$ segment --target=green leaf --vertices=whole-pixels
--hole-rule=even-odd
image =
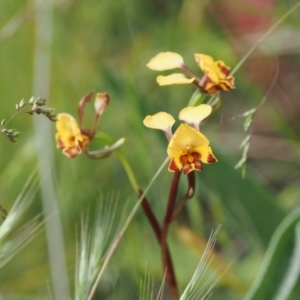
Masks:
[[[250,230],[254,229],[257,236],[263,245],[267,246],[275,230],[286,214],[282,208],[273,200],[277,197],[271,191],[264,187],[259,179],[253,176],[249,176],[243,179],[238,171],[233,169],[233,162],[219,152],[213,146],[214,153],[218,159],[218,162],[210,165],[204,166],[204,172],[195,174],[201,183],[205,185],[206,189],[212,191],[220,200],[225,209],[232,213],[237,219],[244,230],[249,233]],[[250,229],[247,224],[246,219],[252,224]],[[246,218],[242,213],[248,214]]]
[[[262,266],[256,279],[249,291],[244,300],[257,300],[266,299],[283,300],[287,299],[295,286],[299,276],[300,270],[300,209],[288,215],[279,226],[275,232],[268,247]]]

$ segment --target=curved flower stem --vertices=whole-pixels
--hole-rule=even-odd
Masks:
[[[128,161],[121,150],[119,148],[115,151],[125,171],[132,186],[138,197],[139,198],[143,195],[143,191],[140,188],[137,182],[133,172]],[[155,216],[148,201],[146,197],[144,197],[141,203],[143,209],[152,227],[157,239],[160,245],[160,243],[161,229],[156,217]]]
[[[183,197],[179,203],[172,216],[171,222],[175,220],[182,210],[185,204],[188,200],[192,198],[195,192],[195,172],[193,171],[187,175],[188,181],[188,189],[186,193]]]
[[[162,261],[164,268],[166,271],[166,279],[169,285],[173,299],[179,299],[179,293],[178,289],[174,270],[172,262],[171,257],[168,257],[167,241],[167,237],[169,226],[172,221],[172,217],[176,201],[176,198],[178,190],[178,186],[181,172],[175,172],[173,178],[170,191],[167,207],[166,213],[163,224],[162,228],[161,237],[161,245]]]
[[[187,73],[188,73],[194,77],[198,80],[200,81],[202,79],[197,75],[199,74],[197,74],[185,65],[182,65],[180,68],[181,70]]]
[[[118,149],[114,151],[117,155],[125,171],[133,189],[139,196],[140,190],[140,189],[134,174],[128,161],[123,153],[120,149]]]
[[[153,184],[159,175],[166,166],[169,161],[169,158],[166,158],[153,177],[145,189],[143,193],[143,195],[141,195],[126,219],[123,225],[118,233],[115,237],[110,247],[104,260],[101,268],[96,278],[87,300],[92,300],[92,298],[95,292],[105,270],[115,251],[120,241],[128,227],[136,212],[138,210],[143,199],[146,195]]]
[[[166,241],[166,235],[162,240],[162,231],[157,219],[153,212],[151,207],[146,197],[143,197],[141,204],[144,212],[147,217],[150,224],[151,225],[162,252],[163,265],[166,270],[166,277],[172,294],[175,300],[179,299],[179,295],[176,280],[172,261],[168,245]],[[116,152],[124,168],[133,188],[137,194],[138,198],[142,197],[143,191],[139,187],[136,180],[133,172],[126,158],[119,148]],[[177,192],[178,182],[177,183],[176,191],[174,188],[170,190],[174,190],[175,194],[172,197],[175,201]],[[170,213],[173,212],[173,208],[170,208]],[[167,227],[164,233],[167,234]],[[179,175],[180,177],[180,172],[177,172]],[[168,221],[170,217],[168,214]],[[171,200],[171,194],[169,198]]]
[[[156,217],[155,216],[148,201],[147,201],[146,197],[144,197],[141,204],[144,211],[152,227],[156,237],[160,245],[161,229]],[[143,194],[143,191],[141,190],[138,191],[138,195],[139,199]]]

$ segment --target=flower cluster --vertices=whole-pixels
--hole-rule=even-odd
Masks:
[[[204,74],[201,78],[185,65],[182,56],[177,53],[171,52],[161,52],[149,61],[147,67],[153,70],[160,71],[175,69],[179,69],[193,76],[190,79],[181,73],[176,73],[166,76],[159,75],[156,80],[160,86],[176,84],[194,84],[199,88],[201,92],[208,94],[213,94],[221,90],[229,91],[235,89],[234,81],[234,77],[230,75],[230,68],[221,60],[216,61],[210,56],[203,54],[194,53],[195,61]]]
[[[104,149],[97,151],[89,152],[89,147],[93,138],[95,134],[96,130],[100,117],[109,103],[109,95],[106,93],[97,93],[96,96],[94,105],[96,113],[93,125],[90,130],[83,129],[83,120],[85,104],[91,100],[93,93],[90,93],[82,98],[79,103],[78,109],[79,121],[79,126],[74,117],[67,113],[61,113],[57,115],[57,119],[56,124],[57,132],[55,136],[57,144],[57,148],[62,149],[63,152],[67,157],[72,158],[83,152],[87,154],[90,158],[101,158],[106,156],[110,154],[124,142],[124,139],[121,139],[109,147],[105,147]]]
[[[147,116],[143,122],[146,127],[163,130],[169,142],[167,152],[171,160],[168,169],[172,172],[177,172],[183,170],[184,175],[194,170],[202,171],[202,167],[201,162],[209,164],[218,161],[212,153],[212,149],[209,146],[209,140],[200,131],[200,122],[209,116],[212,110],[211,106],[206,104],[202,104],[196,107],[187,107],[181,110],[179,114],[179,119],[185,122],[178,127],[174,134],[172,134],[171,126],[175,123],[175,119],[169,114],[165,112],[160,112],[152,116]]]

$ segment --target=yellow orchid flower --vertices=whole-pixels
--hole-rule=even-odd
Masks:
[[[57,119],[56,124],[57,132],[55,136],[57,143],[57,148],[62,149],[64,154],[70,158],[74,158],[74,157],[82,152],[90,143],[90,139],[88,135],[82,133],[74,117],[69,114],[65,113],[57,114]]]
[[[169,171],[179,171],[183,169],[184,175],[194,170],[202,170],[201,162],[206,163],[212,163],[217,161],[209,145],[209,141],[199,130],[199,125],[202,120],[209,116],[212,110],[211,106],[206,104],[202,104],[195,107],[187,107],[181,110],[179,114],[179,119],[193,125],[181,124],[173,135],[171,129],[171,128],[175,121],[171,115],[165,112],[160,112],[152,116],[147,116],[143,122],[146,127],[162,130],[164,131],[169,141],[167,152],[170,157],[171,161],[169,165]]]
[[[57,148],[62,149],[63,153],[70,158],[73,158],[84,151],[89,155],[88,148],[95,133],[98,122],[100,117],[109,103],[109,95],[106,93],[97,93],[94,105],[96,113],[95,119],[92,128],[89,130],[83,130],[83,122],[84,110],[86,103],[90,101],[92,98],[93,93],[89,93],[80,100],[78,107],[79,123],[78,126],[77,122],[74,117],[69,114],[65,113],[58,114],[56,124],[57,132],[55,137],[57,144]],[[101,151],[94,154],[99,157],[103,154]],[[114,149],[112,148],[107,148],[106,150]],[[107,155],[108,151],[104,154]]]
[[[186,124],[181,124],[176,131],[173,136],[169,143],[168,147],[167,152],[171,160],[168,169],[172,172],[176,172],[182,170],[184,174],[188,174],[190,172],[194,170],[202,171],[202,167],[201,162],[209,164],[212,163],[217,162],[217,160],[213,154],[211,149],[209,146],[209,140],[200,132],[196,130],[190,126]]]
[[[175,123],[175,119],[169,114],[165,112],[160,112],[152,116],[147,116],[143,121],[143,122],[146,127],[154,129],[158,129],[164,131],[166,136],[169,141],[172,136],[172,132],[171,129],[173,124]]]
[[[207,55],[201,54],[194,54],[196,62],[205,75],[202,79],[200,84],[203,89],[209,94],[215,93],[216,91],[221,90],[229,91],[235,88],[234,81],[234,76],[229,76],[230,68],[226,66],[224,62],[219,60],[215,62],[212,57]]]
[[[166,76],[159,75],[156,80],[160,86],[172,85],[175,84],[195,84],[200,90],[200,91],[208,94],[212,94],[220,90],[230,91],[235,88],[234,81],[234,77],[229,75],[230,71],[230,68],[226,66],[224,62],[220,60],[216,61],[210,56],[203,54],[196,53],[194,55],[196,62],[205,75],[201,78],[199,77],[184,64],[184,60],[180,54],[172,52],[161,52],[151,59],[147,65],[147,67],[153,70],[160,71],[175,69],[179,69],[193,76],[190,79],[181,73],[176,73]]]

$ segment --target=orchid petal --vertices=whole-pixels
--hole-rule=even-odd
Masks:
[[[192,78],[188,78],[184,75],[180,73],[175,73],[167,76],[163,76],[161,75],[157,77],[157,83],[161,86],[177,84],[188,84],[192,83],[195,79],[194,77]]]
[[[147,65],[148,68],[153,70],[160,71],[178,68],[185,64],[184,63],[182,56],[177,53],[171,52],[161,52],[151,59]]]
[[[187,107],[181,110],[179,114],[179,120],[185,121],[186,122],[190,124],[193,124],[198,130],[200,122],[210,115],[212,111],[212,107],[209,105],[205,104],[201,104],[195,107]]]
[[[172,115],[169,114],[165,112],[159,112],[152,116],[147,116],[143,121],[144,125],[149,128],[162,130],[166,132],[167,131],[170,129],[175,122],[175,120]]]

